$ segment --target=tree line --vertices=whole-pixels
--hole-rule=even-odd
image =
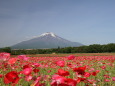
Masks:
[[[84,45],[85,46],[75,47],[67,47],[63,48],[57,47],[59,48],[45,49],[12,49],[9,47],[2,48],[1,47],[0,52],[7,52],[12,54],[13,55],[28,54],[44,54],[59,53],[104,53],[109,52],[107,53],[115,52],[115,43],[110,43],[108,44],[101,45],[99,44],[94,44],[86,46]]]

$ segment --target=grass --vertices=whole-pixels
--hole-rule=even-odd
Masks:
[[[115,53],[70,53],[66,54],[58,53],[54,53],[52,54],[29,54],[26,56],[33,57],[65,57],[70,55],[79,56],[111,56],[115,55]],[[16,57],[18,55],[12,55],[12,57]]]

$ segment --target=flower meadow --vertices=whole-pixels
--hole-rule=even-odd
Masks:
[[[15,57],[13,57],[8,53],[2,52],[4,53],[0,53],[0,86],[115,86],[115,56],[77,56],[71,55],[64,57],[29,57],[25,55],[19,55]]]

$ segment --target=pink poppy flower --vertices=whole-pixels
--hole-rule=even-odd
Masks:
[[[76,57],[73,55],[71,55],[67,57],[69,61],[70,60],[72,60]]]
[[[0,59],[1,61],[5,61],[9,59],[10,57],[10,53],[7,53],[3,52],[5,53],[0,53]]]
[[[106,67],[105,65],[103,66],[100,67],[103,69],[103,70],[107,68]]]
[[[28,76],[27,77],[26,75],[25,80],[28,81],[32,80],[32,76],[30,75]]]
[[[23,70],[23,74],[26,75],[30,75],[32,71],[32,68],[26,68]]]
[[[112,81],[115,81],[115,77],[112,77]]]
[[[84,77],[90,77],[91,74],[87,72],[85,72]]]
[[[27,55],[20,55],[16,58],[26,61],[29,59],[30,58],[25,56]]]
[[[14,64],[17,60],[17,58],[11,58],[8,60],[8,64]]]
[[[52,80],[51,85],[55,84],[54,83],[58,84],[65,83],[66,78],[58,75],[53,75],[52,78],[53,82]]]
[[[36,67],[39,67],[41,65],[37,63],[33,63],[32,65]]]
[[[56,64],[61,67],[64,67],[65,66],[65,62],[63,61],[57,61]]]
[[[103,80],[106,82],[110,82],[110,80],[106,79]]]

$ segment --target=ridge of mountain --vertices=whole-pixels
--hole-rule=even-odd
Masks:
[[[51,32],[47,32],[45,33],[44,33],[37,37],[33,38],[29,40],[23,41],[12,46],[10,47],[13,49],[42,49],[46,48],[44,49],[49,48],[55,48],[62,47],[60,48],[67,47],[74,47],[83,46],[83,44],[76,42],[72,42],[63,38],[60,37]]]

